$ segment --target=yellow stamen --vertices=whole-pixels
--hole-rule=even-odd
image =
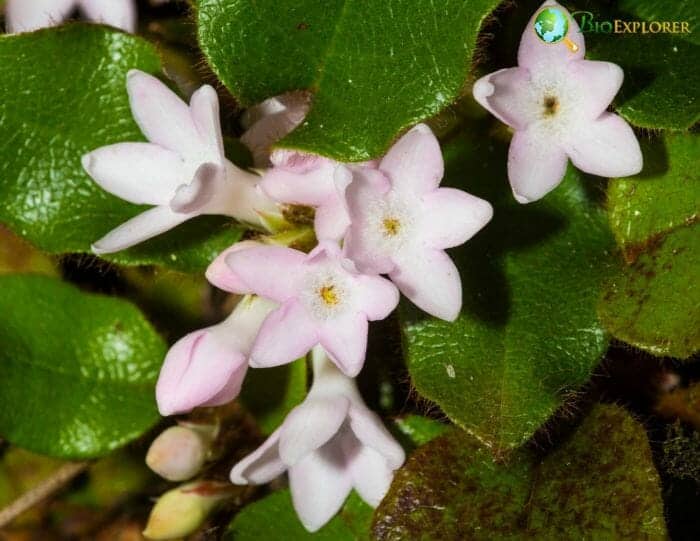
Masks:
[[[399,231],[401,225],[398,219],[394,218],[385,218],[382,223],[386,234],[393,236],[397,235]]]
[[[332,306],[339,304],[339,299],[335,291],[335,286],[331,285],[320,287],[319,294],[322,299],[327,305]]]

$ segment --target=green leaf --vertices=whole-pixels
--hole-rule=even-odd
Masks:
[[[423,445],[447,432],[450,427],[450,425],[425,417],[418,415],[412,414],[405,417],[394,420],[394,425],[403,439],[407,440],[407,447],[417,447]]]
[[[378,156],[385,151],[399,132],[435,114],[456,99],[468,78],[479,29],[483,20],[498,4],[498,0],[444,0],[440,2],[418,2],[407,0],[368,3],[362,0],[333,0],[321,3],[311,0],[284,0],[272,3],[262,3],[251,0],[200,0],[198,11],[198,22],[200,45],[214,71],[234,95],[246,106],[289,90],[308,89],[315,92],[312,110],[303,125],[282,142],[281,146],[319,153],[344,161],[359,161]]]
[[[0,368],[0,435],[12,443],[36,452],[62,458],[79,458],[103,455],[139,436],[158,420],[154,395],[155,380],[165,353],[165,344],[135,307],[122,300],[86,293],[52,278],[38,275],[8,275],[0,277]]]
[[[609,273],[609,252],[613,244],[603,213],[590,200],[584,188],[595,188],[591,181],[570,168],[562,185],[539,202],[525,206],[515,203],[506,178],[506,151],[502,144],[464,135],[445,146],[446,182],[491,201],[495,209],[493,221],[460,249],[451,251],[463,281],[464,303],[461,315],[453,324],[428,317],[406,303],[401,308],[407,363],[417,393],[437,403],[452,421],[495,448],[516,446],[528,438],[565,400],[568,394],[586,381],[608,345],[607,335],[597,320],[596,306],[603,278]]]
[[[372,508],[366,504],[353,492],[349,497],[340,513],[320,530],[312,535],[302,525],[293,509],[289,490],[285,489],[276,492],[246,507],[234,518],[223,538],[224,541],[259,541],[283,539],[287,541],[300,541],[304,540],[325,541],[369,541],[369,528],[372,517]]]
[[[307,393],[307,368],[305,359],[299,359],[294,362],[286,365],[267,369],[250,369],[247,375],[240,398],[242,402],[254,415],[262,432],[268,435],[280,426],[288,413],[295,407],[303,401]]]
[[[700,224],[690,227],[685,227],[661,238],[638,256],[634,263],[621,269],[610,281],[601,300],[599,311],[601,320],[609,331],[617,338],[659,356],[671,356],[681,358],[688,358],[700,349],[700,228]]]
[[[696,68],[696,60],[700,52],[700,46],[670,34],[620,34],[586,33],[588,58],[613,62],[624,68],[625,80],[621,90],[614,102],[615,111],[632,124],[639,127],[684,130],[690,128],[700,120],[700,74]],[[631,20],[623,15],[615,15],[625,20]]]
[[[687,134],[668,134],[662,137],[643,140],[644,168],[641,174],[631,177],[612,179],[609,184],[607,195],[610,223],[618,243],[626,252],[628,260],[634,260],[637,253],[659,236],[695,222],[700,214],[700,184],[697,173],[697,161],[700,154],[700,136]]]
[[[127,70],[135,68],[154,74],[160,72],[160,63],[155,47],[142,39],[100,26],[79,24],[70,24],[61,27],[25,34],[0,37],[0,75],[4,82],[0,89],[0,201],[0,221],[41,249],[52,253],[89,252],[91,243],[144,209],[121,200],[102,190],[83,170],[80,157],[87,152],[101,146],[124,141],[142,141],[143,137],[131,116],[125,84]],[[122,264],[159,264],[185,271],[202,270],[214,255],[240,238],[241,229],[220,218],[202,218],[183,225],[171,232],[131,250],[110,257]],[[57,57],[61,59],[59,70],[56,64]]]
[[[620,407],[598,405],[565,443],[541,461],[525,450],[517,450],[507,463],[495,463],[490,450],[462,431],[457,430],[426,445],[413,454],[396,476],[389,492],[376,511],[372,531],[377,540],[402,539],[581,539],[658,540],[666,538],[659,478],[655,470],[645,430]]]
[[[700,205],[700,185],[697,181],[697,157],[700,150],[700,140],[697,136],[679,134],[653,140],[645,144],[645,170],[636,177],[611,180],[608,191],[608,203],[611,225],[624,254],[626,263],[607,285],[599,307],[600,316],[607,329],[618,338],[654,354],[687,358],[700,348],[700,291],[697,285],[700,281],[700,241],[697,222]]]

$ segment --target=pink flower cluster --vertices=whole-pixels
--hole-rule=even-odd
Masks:
[[[269,215],[279,215],[282,204],[313,206],[318,244],[309,254],[291,248],[251,241],[237,243],[218,256],[205,273],[216,287],[243,297],[225,322],[184,336],[168,352],[156,387],[157,401],[162,415],[186,413],[197,407],[221,405],[237,398],[249,367],[263,368],[286,364],[311,353],[315,379],[307,397],[261,447],[234,467],[230,476],[234,483],[265,483],[288,471],[293,503],[304,525],[313,532],[331,519],[354,487],[370,505],[377,505],[387,491],[395,470],[404,462],[404,452],[363,402],[353,381],[365,363],[369,322],[384,319],[396,308],[401,293],[428,314],[452,322],[461,311],[462,293],[459,272],[445,250],[465,243],[493,217],[490,203],[457,189],[440,187],[444,169],[439,142],[426,124],[409,129],[379,160],[355,164],[340,163],[328,158],[274,147],[275,143],[302,122],[310,106],[304,96],[292,94],[270,99],[249,111],[243,142],[251,149],[259,175],[238,168],[224,157],[217,93],[207,85],[194,93],[188,106],[154,77],[135,71],[129,74],[127,83],[133,114],[149,143],[122,143],[98,149],[82,158],[86,171],[106,190],[132,202],[156,205],[96,242],[94,251],[102,253],[125,249],[200,214],[226,214],[265,230]],[[612,64],[582,60],[584,40],[576,33],[578,52],[539,41],[529,26],[522,38],[518,68],[503,70],[480,79],[474,86],[475,99],[516,130],[507,166],[516,198],[523,203],[540,198],[561,180],[568,156],[580,169],[599,174],[630,174],[642,167],[638,145],[628,125],[605,109],[621,83],[621,70]]]

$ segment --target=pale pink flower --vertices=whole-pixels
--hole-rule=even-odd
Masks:
[[[264,173],[261,186],[265,193],[277,201],[285,203],[309,206],[316,209],[314,227],[318,240],[341,240],[350,223],[345,197],[345,191],[351,179],[348,175],[334,175],[340,164],[333,160],[317,155],[288,150],[280,149],[274,151],[271,157],[272,167]]]
[[[255,167],[261,168],[271,166],[270,156],[273,145],[290,133],[302,123],[310,107],[310,102],[308,94],[300,92],[292,92],[275,97],[270,98],[255,106],[250,108],[244,113],[242,122],[246,130],[239,140],[252,152]]]
[[[352,175],[353,180],[345,192],[351,220],[344,246],[345,254],[355,263],[361,272],[387,274],[405,296],[429,314],[450,321],[456,318],[461,308],[462,299],[461,282],[458,270],[444,250],[465,243],[492,218],[492,207],[488,202],[456,189],[439,187],[443,174],[443,160],[438,141],[427,126],[422,124],[413,128],[393,146],[379,164],[378,169],[356,168],[352,170],[339,170],[338,175]]]
[[[313,353],[314,381],[307,398],[288,415],[283,424],[258,449],[238,463],[231,471],[231,481],[236,484],[266,484],[287,470],[294,507],[303,525],[311,532],[318,530],[336,514],[353,488],[369,505],[376,507],[388,491],[395,470],[403,464],[405,457],[404,451],[388,432],[377,415],[366,407],[353,380],[345,376],[325,359],[325,354],[319,347]]]
[[[508,156],[508,174],[515,197],[521,204],[539,200],[560,183],[565,173],[568,160],[584,172],[609,177],[634,175],[642,169],[642,156],[638,142],[630,126],[620,117],[606,110],[622,84],[623,72],[619,66],[606,62],[584,60],[585,46],[583,35],[573,17],[558,3],[548,0],[540,8],[527,25],[522,37],[518,54],[518,67],[499,70],[478,80],[473,87],[474,98],[499,119],[515,130]],[[569,28],[567,38],[570,42],[545,43],[535,32],[534,21],[540,10],[551,6],[561,11],[568,19]]]
[[[77,7],[88,20],[113,26],[129,32],[134,32],[136,28],[137,12],[135,0],[7,0],[5,4],[6,24],[9,33],[21,33],[58,25],[66,19]]]
[[[225,256],[231,274],[223,280],[231,291],[238,293],[256,293],[281,305],[265,319],[251,351],[249,361],[252,367],[268,367],[288,363],[306,354],[313,346],[320,344],[327,350],[331,357],[346,374],[353,376],[360,371],[364,362],[367,344],[368,321],[385,319],[398,303],[398,291],[389,281],[378,276],[369,276],[358,273],[351,262],[344,258],[338,246],[330,242],[322,242],[308,255],[293,249],[276,246],[261,246],[235,251]]]
[[[174,344],[167,354],[156,387],[156,398],[160,413],[165,416],[189,412],[196,407],[221,405],[229,402],[238,396],[248,368],[248,356],[252,345],[265,318],[278,306],[274,303],[261,297],[246,296],[237,305],[229,317],[219,324],[190,333]]]
[[[131,203],[157,205],[121,225],[93,245],[93,252],[100,254],[122,250],[167,231],[187,220],[202,214],[216,214],[227,215],[260,227],[265,225],[264,214],[277,213],[276,204],[261,192],[258,185],[259,176],[240,169],[225,158],[219,118],[219,106],[217,94],[211,86],[203,86],[193,94],[189,106],[158,79],[137,70],[131,70],[127,77],[127,88],[134,117],[149,143],[126,142],[102,147],[82,157],[84,168],[103,189]]]

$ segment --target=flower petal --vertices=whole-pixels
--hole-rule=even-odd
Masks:
[[[281,459],[289,466],[293,466],[309,454],[328,442],[339,430],[345,420],[350,404],[349,399],[341,395],[326,397],[309,397],[301,404],[292,410],[285,419],[280,432],[279,454]]]
[[[345,234],[350,224],[350,220],[344,198],[332,196],[327,201],[316,208],[314,227],[317,239],[322,240],[329,240],[340,241]]]
[[[321,205],[331,197],[337,196],[336,188],[334,182],[334,172],[338,164],[330,159],[315,155],[291,151],[276,151],[273,155],[277,163],[265,173],[261,181],[261,187],[268,195],[279,202],[313,206]]]
[[[610,62],[582,60],[569,63],[568,73],[570,78],[575,81],[578,87],[586,91],[581,93],[581,98],[577,108],[577,113],[588,120],[596,119],[607,109],[623,83],[624,73],[620,66]]]
[[[460,190],[449,188],[441,188],[423,197],[425,221],[422,227],[425,241],[431,248],[444,249],[454,247],[462,244],[468,240],[488,223],[493,215],[493,209],[489,202]]]
[[[442,154],[437,139],[427,125],[419,124],[402,136],[390,149],[380,163],[379,169],[388,174],[394,190],[413,193],[420,195],[437,187],[444,174],[444,166]]]
[[[346,256],[354,262],[360,271],[365,273],[384,274],[394,269],[394,263],[387,253],[370,233],[377,208],[383,206],[383,197],[390,188],[391,184],[384,174],[377,170],[366,168],[353,168],[353,180],[346,190],[346,199],[351,223],[344,240],[343,249]]]
[[[241,286],[245,286],[245,290],[233,292],[240,293],[254,293],[281,303],[293,297],[297,291],[297,286],[304,270],[303,264],[306,258],[304,253],[290,248],[275,246],[257,246],[241,250],[237,250],[226,257],[226,262],[233,273],[237,278],[234,282]]]
[[[354,445],[344,447],[350,471],[355,488],[363,500],[372,507],[376,508],[382,500],[388,491],[394,476],[393,470],[388,467],[386,459],[374,450],[353,441]]]
[[[165,232],[173,228],[194,216],[194,214],[187,214],[175,213],[167,206],[157,206],[140,214],[116,228],[92,245],[92,251],[98,255],[116,252],[128,248]]]
[[[87,18],[95,22],[107,24],[123,30],[127,32],[135,32],[136,28],[137,16],[135,2],[128,0],[79,0],[79,3]]]
[[[208,267],[205,274],[208,281],[213,285],[222,290],[229,292],[245,291],[248,287],[239,280],[237,275],[232,271],[226,262],[226,258],[230,254],[240,250],[261,246],[261,243],[250,240],[246,240],[234,244],[218,255],[212,263]]]
[[[504,123],[516,129],[524,129],[537,115],[538,111],[533,109],[533,101],[526,87],[531,84],[529,71],[524,68],[504,68],[481,78],[474,84],[472,92],[476,101]]]
[[[129,95],[132,112],[135,120],[148,140],[179,154],[184,158],[192,158],[196,161],[215,161],[217,156],[210,156],[208,160],[203,160],[204,146],[187,104],[157,78],[138,70],[130,70],[127,75],[127,88]]]
[[[597,120],[582,124],[564,145],[564,149],[576,167],[587,173],[607,177],[618,177],[634,175],[641,171],[643,164],[643,159],[638,141],[631,127],[620,117],[612,113],[605,113]]]
[[[230,476],[231,482],[238,485],[253,484],[266,484],[280,475],[288,468],[279,458],[278,447],[280,429],[276,429],[260,447],[236,464],[231,471]]]
[[[585,55],[585,45],[584,36],[575,20],[565,8],[553,0],[547,0],[536,11],[526,26],[522,36],[518,52],[518,66],[534,70],[550,69],[557,64],[583,59]],[[547,7],[557,8],[568,19],[568,32],[565,37],[578,48],[575,52],[569,49],[564,39],[555,43],[547,43],[540,38],[535,31],[535,21],[539,14]]]
[[[361,275],[356,276],[357,292],[361,305],[361,309],[370,321],[384,320],[395,309],[398,304],[400,297],[398,290],[389,280],[378,276]]]
[[[69,16],[75,4],[75,0],[7,0],[5,4],[5,10],[6,24],[8,33],[16,33],[33,31],[41,28],[55,26],[59,24]]]
[[[231,400],[239,393],[247,367],[246,357],[243,353],[229,347],[223,337],[212,328],[192,332],[181,339],[168,351],[156,387],[156,396],[160,413],[164,416],[189,412],[196,407],[202,406],[217,396],[226,387],[232,388],[234,392]]]
[[[173,197],[170,202],[170,207],[176,212],[184,213],[200,211],[203,213],[207,204],[217,195],[217,190],[222,182],[225,169],[213,163],[205,162],[200,165],[195,172],[194,177],[186,184],[182,184],[177,188]]]
[[[363,405],[354,404],[350,409],[348,414],[352,431],[361,443],[377,452],[384,458],[391,469],[398,469],[403,463],[405,459],[405,453],[403,449],[385,427],[379,416]]]
[[[367,316],[363,313],[356,313],[334,318],[326,322],[321,330],[319,341],[331,359],[343,373],[350,377],[355,377],[361,370],[365,360],[367,346],[368,326]]]
[[[178,154],[157,145],[148,143],[120,143],[101,147],[83,156],[82,164],[87,173],[105,190],[123,199],[136,204],[165,205],[169,202],[179,185],[190,180],[183,178],[184,163]]]
[[[296,511],[304,527],[311,532],[315,532],[328,522],[340,509],[352,488],[352,481],[341,446],[332,442],[311,454],[289,469],[289,480],[293,504]]]
[[[221,130],[219,104],[218,96],[214,88],[208,85],[204,85],[194,92],[190,100],[190,109],[192,118],[195,126],[202,140],[208,148],[215,149],[219,155],[219,159],[218,163],[223,163],[225,158],[223,138]]]
[[[310,349],[318,343],[318,333],[315,325],[299,301],[293,299],[285,303],[266,318],[253,345],[249,360],[250,366],[257,368],[277,366],[288,363],[307,354]]]
[[[454,321],[460,313],[462,301],[462,293],[460,275],[455,265],[445,252],[438,250],[424,250],[419,252],[407,253],[402,261],[397,262],[397,268],[389,276],[403,294],[421,309],[429,314],[447,321]]]
[[[534,126],[527,130],[515,132],[510,145],[508,159],[508,175],[515,198],[519,203],[529,203],[540,199],[558,185],[563,178],[566,171],[567,157],[563,149],[549,137],[545,136],[541,131]]]

